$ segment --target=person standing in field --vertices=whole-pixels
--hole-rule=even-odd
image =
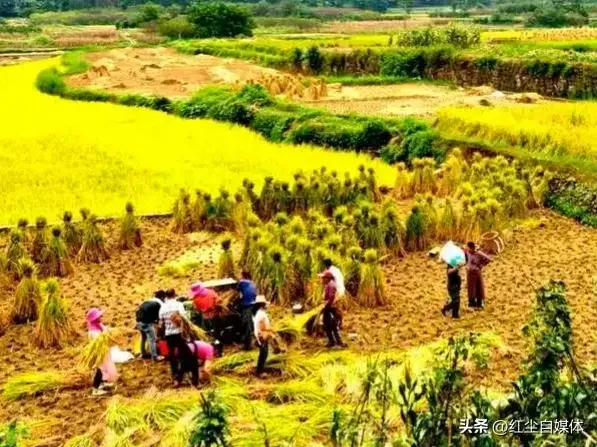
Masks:
[[[150,358],[155,361],[162,361],[163,357],[158,354],[156,343],[156,338],[155,325],[160,321],[159,313],[163,303],[166,294],[162,289],[154,293],[154,296],[140,305],[136,313],[136,326],[141,335],[141,354],[144,359]],[[146,342],[149,346],[150,356],[147,354]]]
[[[246,271],[242,271],[241,275],[241,279],[238,284],[238,288],[240,293],[240,302],[242,322],[242,333],[243,349],[247,351],[251,349],[252,338],[254,330],[253,325],[253,317],[252,308],[255,303],[257,295],[257,289],[255,283],[252,281],[250,273]]]
[[[102,396],[107,394],[107,389],[111,389],[115,386],[115,382],[118,376],[116,368],[111,356],[111,352],[108,351],[103,363],[96,368],[92,384],[92,396]],[[88,338],[91,340],[97,338],[108,329],[104,325],[101,320],[103,313],[104,312],[97,308],[92,308],[87,312],[86,317],[88,332]]]
[[[336,303],[337,287],[333,274],[327,269],[321,276],[324,287],[324,297],[323,320],[324,330],[328,338],[328,342],[327,347],[339,346],[344,347],[345,345],[340,338],[338,326],[338,312],[335,303]]]
[[[182,303],[176,300],[176,292],[171,289],[166,292],[166,300],[159,312],[159,317],[164,327],[164,333],[168,348],[168,355],[172,377],[175,382],[175,386],[180,386],[184,375],[183,358],[187,358],[192,355],[182,335],[181,323],[181,319],[186,316],[186,312]]]
[[[329,271],[333,276],[335,284],[338,297],[343,297],[345,294],[345,290],[344,277],[340,269],[334,265],[330,258],[326,258],[323,262],[324,262],[325,270]]]
[[[270,320],[265,310],[268,304],[263,294],[256,297],[253,307],[254,316],[253,320],[254,326],[254,331],[256,342],[259,347],[259,352],[256,370],[256,376],[261,376],[264,371],[269,351],[269,341],[271,334],[271,329]]]
[[[485,293],[482,269],[491,262],[491,258],[477,248],[475,243],[471,241],[467,243],[467,248],[465,252],[467,264],[467,286],[469,306],[475,309],[481,309],[484,307]]]
[[[462,282],[459,270],[461,265],[453,266],[447,264],[447,287],[450,300],[442,309],[442,313],[445,317],[447,311],[451,311],[452,318],[457,319],[459,318],[460,302],[461,284]]]
[[[196,340],[189,344],[189,348],[193,353],[196,360],[196,366],[201,374],[200,374],[204,379],[209,379],[211,374],[211,365],[215,356],[215,350],[213,345],[209,343],[202,341]],[[195,366],[195,361],[190,364]]]

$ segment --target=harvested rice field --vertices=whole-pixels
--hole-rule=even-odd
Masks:
[[[263,78],[284,76],[281,72],[240,60],[203,55],[190,56],[178,53],[170,48],[125,48],[85,54],[85,59],[92,65],[88,72],[68,77],[69,86],[104,90],[116,93],[137,93],[178,98],[187,98],[201,88],[210,85],[241,85],[247,82],[263,82]],[[427,83],[408,82],[402,84],[375,86],[342,86],[338,84],[328,84],[326,96],[314,98],[307,95],[301,97],[290,95],[292,100],[326,109],[334,113],[352,113],[393,116],[411,116],[433,117],[439,108],[451,106],[481,107],[482,102],[485,106],[506,107],[530,107],[538,103],[551,103],[535,94],[505,94],[489,87],[457,88]]]
[[[372,310],[346,311],[343,332],[349,346],[346,351],[332,351],[337,355],[357,355],[362,359],[368,354],[418,348],[412,353],[415,357],[423,355],[421,349],[459,331],[491,332],[500,336],[502,347],[492,350],[487,369],[472,373],[472,380],[495,392],[505,391],[521,371],[521,362],[528,348],[527,341],[521,334],[521,327],[528,322],[534,305],[533,286],[554,277],[566,281],[573,320],[576,351],[580,363],[595,362],[597,358],[597,332],[593,329],[597,311],[595,307],[594,274],[597,268],[597,233],[549,212],[537,212],[532,217],[535,224],[521,227],[507,238],[507,247],[486,270],[487,308],[480,312],[469,311],[463,301],[463,316],[457,321],[443,317],[439,311],[445,300],[445,268],[420,253],[393,260],[383,266],[390,305]],[[68,371],[76,367],[81,346],[85,343],[84,313],[90,306],[105,308],[105,323],[120,330],[119,347],[131,350],[135,336],[134,317],[136,306],[155,289],[173,287],[182,294],[193,280],[215,278],[217,265],[209,260],[218,251],[218,238],[172,234],[167,219],[142,220],[145,245],[140,249],[122,252],[115,248],[119,227],[114,223],[102,224],[101,230],[107,238],[111,259],[97,265],[76,265],[76,275],[59,280],[62,293],[70,304],[76,335],[64,350],[40,349],[31,344],[32,325],[12,326],[0,340],[0,384],[22,372]],[[85,374],[72,378],[63,389],[11,402],[3,401],[0,407],[0,422],[17,418],[32,425],[30,445],[60,446],[74,435],[84,434],[90,427],[106,425],[105,409],[117,403],[132,404],[130,399],[140,399],[153,386],[158,393],[172,389],[167,363],[154,364],[140,359],[119,366],[121,375],[117,391],[120,401],[89,398],[89,376]],[[270,389],[287,383],[273,372],[260,381],[251,376],[222,372],[217,374],[217,388],[230,393],[232,383],[254,396],[254,404],[259,408]],[[190,253],[203,253],[201,265],[179,278],[160,276],[157,269],[166,262]],[[306,339],[292,351],[312,358],[324,350],[324,339]],[[271,416],[287,407],[290,412],[285,417],[294,427],[297,408],[287,404],[264,407]],[[296,445],[310,445],[327,431],[315,428],[316,436],[302,433]],[[7,307],[12,302],[12,286],[0,290],[0,306]],[[236,430],[251,439],[259,424],[250,418],[245,427]],[[170,401],[192,398],[193,393],[188,387],[169,395]],[[274,325],[285,317],[285,311],[275,307],[271,310]],[[156,445],[170,445],[159,431]],[[257,439],[242,445],[262,445],[263,439],[256,435]],[[314,373],[302,382],[318,381],[319,373]],[[254,360],[258,352],[254,351],[250,356]]]

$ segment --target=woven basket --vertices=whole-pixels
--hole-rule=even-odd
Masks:
[[[481,236],[480,245],[481,249],[486,253],[491,254],[499,254],[504,250],[505,246],[503,239],[500,236],[498,232],[493,231],[485,233]]]

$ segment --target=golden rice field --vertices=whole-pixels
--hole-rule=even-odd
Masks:
[[[528,155],[535,159],[556,162],[588,171],[594,170],[597,165],[597,141],[594,136],[597,125],[597,102],[585,102],[538,105],[534,107],[484,108],[475,108],[453,107],[442,109],[438,112],[438,126],[445,133],[452,136],[463,136],[499,147],[514,147],[518,155]]]
[[[75,102],[41,94],[34,85],[37,72],[58,61],[50,60],[0,68],[0,83],[2,90],[0,97],[0,170],[0,224],[14,224],[19,217],[27,217],[30,221],[40,214],[55,222],[66,208],[75,211],[84,206],[101,215],[120,215],[126,201],[131,199],[140,213],[168,211],[180,187],[216,192],[223,186],[234,192],[246,176],[259,186],[264,176],[271,175],[289,179],[297,169],[309,170],[325,165],[340,172],[355,169],[361,163],[374,166],[383,184],[391,184],[394,179],[393,168],[378,161],[351,153],[327,151],[320,148],[270,143],[251,131],[239,127],[207,120],[186,120],[159,112],[109,104]]]

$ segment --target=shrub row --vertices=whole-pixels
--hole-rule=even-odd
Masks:
[[[259,85],[248,85],[239,91],[218,87],[205,88],[197,92],[190,100],[174,101],[164,97],[136,95],[121,95],[103,91],[69,87],[64,80],[64,74],[53,67],[39,73],[36,82],[37,88],[43,92],[69,99],[110,103],[148,108],[174,114],[184,118],[206,118],[238,124],[253,129],[271,141],[298,144],[312,144],[339,150],[349,150],[373,154],[393,154],[382,158],[389,162],[408,161],[417,156],[434,154],[439,160],[443,156],[438,137],[425,122],[411,119],[406,120],[387,118],[377,118],[353,115],[335,115],[327,112],[277,100]],[[71,61],[79,70],[83,64]],[[66,72],[71,73],[75,70],[67,68]]]
[[[595,187],[580,183],[573,179],[569,179],[553,178],[549,184],[549,190],[546,199],[546,205],[559,213],[576,220],[582,224],[593,227],[597,227],[597,188]]]

